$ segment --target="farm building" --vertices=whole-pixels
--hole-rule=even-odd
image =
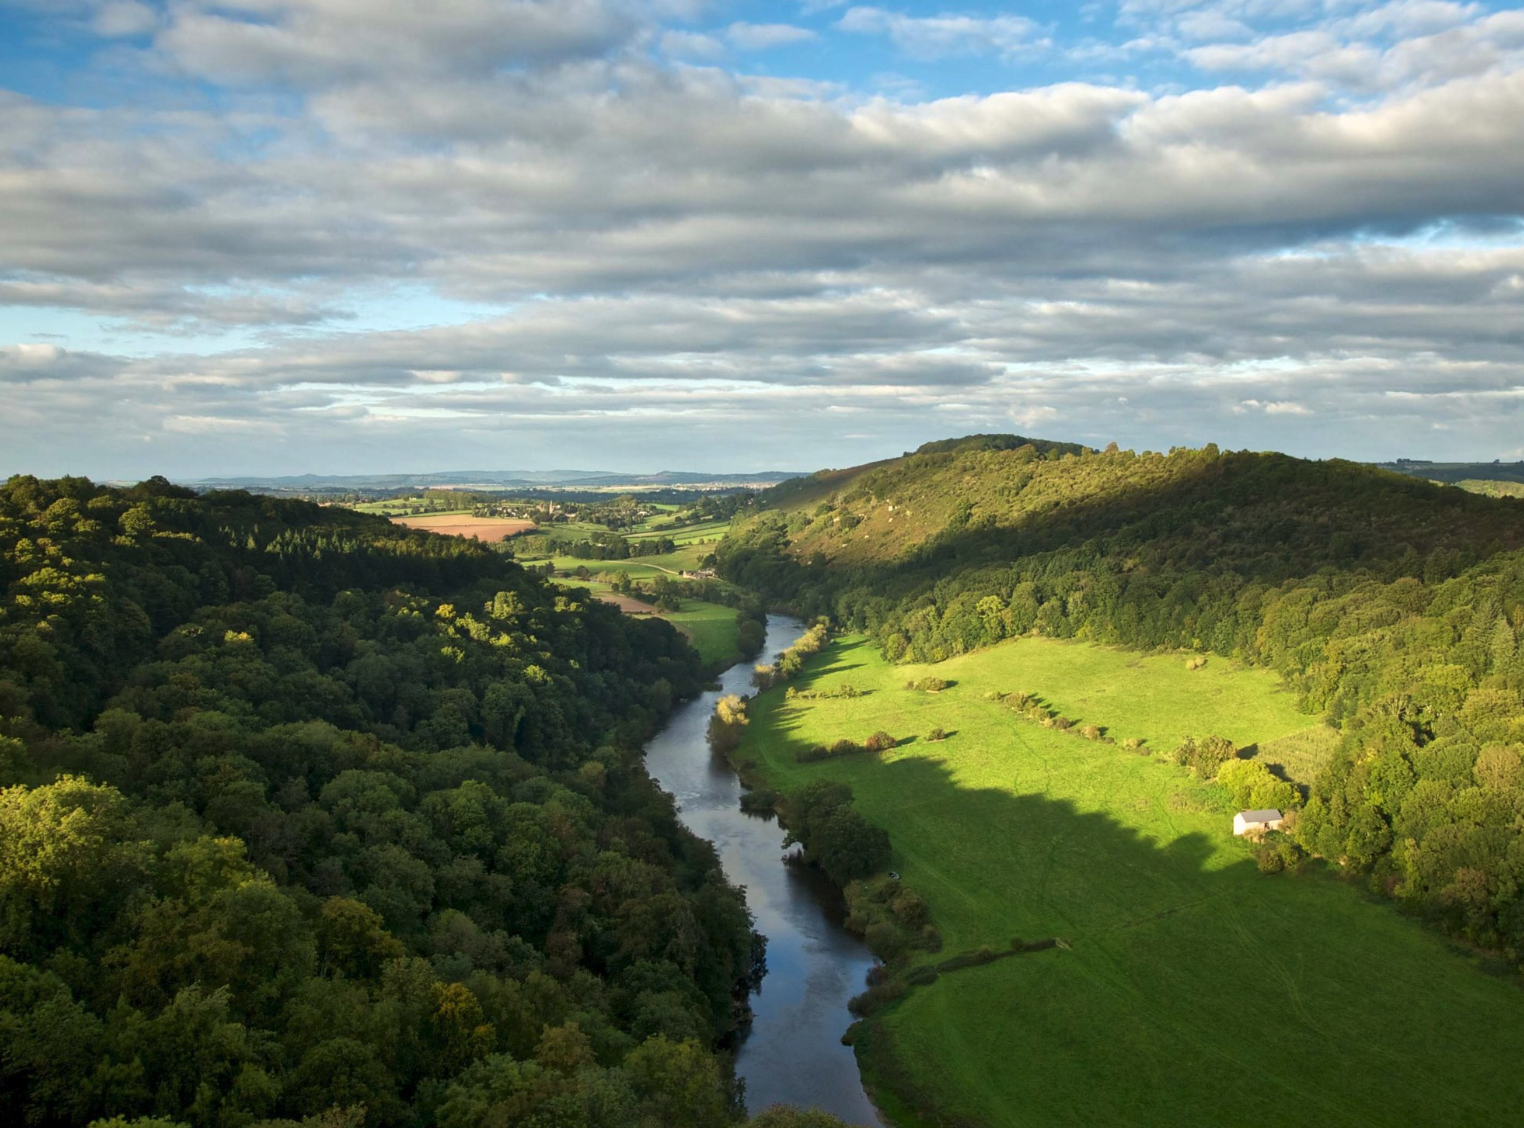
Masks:
[[[718,573],[712,569],[700,569],[698,570],[685,570],[681,571],[681,577],[685,579],[704,580],[718,579]]]
[[[1274,809],[1242,810],[1234,816],[1234,836],[1263,833],[1267,831],[1279,829],[1283,820],[1282,811]]]

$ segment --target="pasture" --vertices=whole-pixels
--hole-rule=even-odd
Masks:
[[[913,964],[1053,936],[1064,946],[949,972],[875,1014],[858,1046],[865,1074],[899,1122],[917,1124],[916,1105],[970,1123],[998,1126],[1081,1124],[1179,1125],[1227,1123],[1256,1108],[1290,1125],[1489,1124],[1524,1097],[1516,1063],[1524,1049],[1524,993],[1451,950],[1440,936],[1316,868],[1297,875],[1261,875],[1246,844],[1232,837],[1227,795],[1160,759],[1038,725],[985,697],[987,691],[1034,693],[1062,714],[1163,751],[1184,736],[1224,735],[1241,745],[1281,742],[1318,729],[1271,674],[1214,660],[1188,671],[1182,656],[1143,656],[1076,643],[1024,639],[929,667],[891,666],[861,639],[834,643],[791,685],[816,692],[852,684],[863,696],[787,701],[781,688],[757,697],[740,751],[772,786],[787,790],[822,777],[849,783],[861,814],[890,832],[895,870],[924,898],[946,944],[941,954],[915,953]],[[799,750],[882,729],[902,740],[891,752],[799,764]],[[905,683],[929,672],[954,683],[940,694],[905,689]],[[938,743],[924,738],[938,726],[950,735]]]

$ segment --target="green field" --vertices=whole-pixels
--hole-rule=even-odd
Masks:
[[[728,531],[731,523],[728,519],[672,528],[666,518],[651,518],[636,530],[623,534],[627,540],[636,541],[666,536],[679,545],[715,542],[723,538]]]
[[[784,790],[823,776],[851,783],[859,811],[891,833],[895,869],[927,902],[946,947],[928,963],[982,947],[1055,936],[1067,946],[944,974],[877,1014],[861,1047],[865,1076],[885,1094],[886,1109],[912,1124],[900,1097],[984,1125],[1212,1125],[1259,1117],[1291,1125],[1493,1124],[1524,1097],[1517,1061],[1524,1052],[1524,992],[1451,951],[1438,935],[1322,872],[1264,877],[1231,831],[1227,796],[1161,760],[1039,726],[984,698],[987,690],[1035,693],[1062,714],[1164,750],[1187,734],[1266,744],[1317,729],[1271,674],[1212,659],[1203,670],[1186,671],[1183,656],[1147,657],[1080,644],[1024,639],[929,667],[891,667],[862,639],[828,648],[793,685],[818,690],[850,683],[865,695],[789,703],[778,689],[758,697],[740,754]],[[881,729],[903,740],[890,753],[799,765],[799,749]],[[929,671],[955,684],[937,695],[906,689],[904,683]],[[930,744],[924,735],[939,725],[952,735]]]
[[[659,614],[685,634],[708,666],[727,664],[739,658],[739,629],[735,608],[693,599],[682,599],[679,611]],[[567,586],[583,588],[597,594],[612,592],[610,584],[592,580],[580,580],[573,577],[559,577],[554,581]]]

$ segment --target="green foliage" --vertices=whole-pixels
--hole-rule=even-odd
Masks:
[[[726,754],[739,745],[744,727],[747,723],[746,699],[732,694],[720,698],[716,703],[715,710],[708,724],[707,734],[710,747],[718,753]]]
[[[675,702],[699,690],[700,659],[675,630],[549,586],[478,543],[407,530],[357,513],[229,492],[198,497],[155,480],[127,490],[15,477],[0,493],[0,1118],[29,1125],[182,1123],[190,1128],[232,1128],[264,1122],[323,1128],[403,1128],[473,1109],[507,1122],[719,1125],[733,1122],[731,1087],[708,1047],[734,1025],[734,990],[756,974],[757,944],[741,892],[725,883],[712,848],[686,833],[642,766],[640,746]]]
[[[1524,872],[1515,854],[1520,787],[1481,780],[1511,778],[1489,746],[1524,754],[1524,507],[1361,465],[1217,450],[1064,452],[973,437],[860,469],[825,474],[769,494],[763,508],[739,521],[719,551],[721,573],[807,615],[830,615],[841,627],[868,632],[891,662],[936,662],[1030,635],[1192,654],[1181,664],[1208,694],[1224,658],[1277,670],[1306,711],[1323,715],[1331,726],[1258,751],[1313,792],[1297,833],[1301,847],[1356,872],[1466,941],[1524,959]],[[1208,779],[1226,762],[1219,749],[1190,746],[1181,756]],[[1398,469],[1432,478],[1434,467],[1411,463]]]
[[[801,844],[807,857],[839,886],[880,871],[888,865],[890,847],[888,833],[868,822],[851,807],[851,788],[820,781],[788,795],[783,813],[788,832],[784,845]]]
[[[1192,774],[1205,779],[1215,779],[1222,767],[1237,758],[1237,750],[1231,741],[1221,736],[1210,736],[1198,743],[1194,738],[1188,736],[1172,753],[1170,759],[1175,763],[1190,770]]]
[[[1216,773],[1216,781],[1228,790],[1235,807],[1241,809],[1276,809],[1284,811],[1300,806],[1301,797],[1293,785],[1272,775],[1262,762],[1234,758],[1225,763]]]

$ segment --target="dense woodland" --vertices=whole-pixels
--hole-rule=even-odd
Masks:
[[[714,1047],[736,1026],[738,993],[759,971],[763,953],[740,891],[724,880],[711,847],[679,828],[671,802],[646,776],[638,749],[676,700],[698,690],[699,659],[676,631],[546,585],[487,548],[344,511],[232,492],[196,496],[157,479],[123,491],[77,479],[12,478],[0,491],[0,1117],[6,1124],[168,1123],[235,1128],[254,1124],[631,1126],[731,1124],[741,1117],[734,1082]],[[780,1112],[765,1122],[781,1128],[827,1122]]]
[[[825,472],[772,490],[765,509],[740,524],[720,549],[721,574],[805,615],[828,615],[843,626],[871,632],[892,660],[934,661],[1027,633],[1152,648],[1201,649],[1281,670],[1310,713],[1325,715],[1344,734],[1332,760],[1315,780],[1295,832],[1301,844],[1469,942],[1521,959],[1524,939],[1524,502],[1486,498],[1360,465],[1207,448],[1169,452],[1094,451],[1003,436],[977,436],[855,471]]]

